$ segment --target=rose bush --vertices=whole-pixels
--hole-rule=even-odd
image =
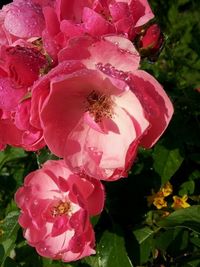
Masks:
[[[18,158],[29,156],[35,158],[40,169],[25,176],[24,185],[16,191],[15,200],[20,210],[19,223],[28,242],[42,256],[67,262],[77,260],[95,253],[95,236],[90,220],[90,216],[98,215],[103,210],[105,194],[103,186],[99,180],[113,181],[127,176],[139,147],[150,148],[156,143],[168,125],[173,113],[172,103],[159,83],[145,71],[140,70],[140,55],[151,48],[153,53],[160,49],[162,43],[160,29],[154,25],[147,24],[154,16],[146,0],[72,0],[16,0],[4,6],[0,13],[0,150],[4,150],[9,145],[37,152],[34,154],[24,152]],[[6,149],[3,163],[10,160]],[[45,161],[56,156],[63,159]],[[13,175],[23,175],[21,169]],[[100,260],[99,249],[97,245],[97,254]],[[0,228],[0,239],[4,232]],[[137,50],[134,45],[139,40]],[[46,144],[47,148],[40,151]],[[29,171],[34,169],[29,166]]]
[[[130,41],[122,37],[114,36],[107,36],[98,40],[87,37],[74,38],[58,55],[59,64],[37,83],[33,87],[31,116],[33,123],[44,130],[44,139],[50,150],[59,157],[63,157],[72,170],[76,172],[84,172],[93,177],[106,180],[114,180],[126,175],[136,155],[138,146],[150,147],[156,142],[167,126],[173,113],[173,108],[169,99],[159,83],[150,75],[143,71],[137,70],[139,63],[139,56]]]
[[[94,249],[95,239],[93,230],[89,220],[89,216],[93,216],[98,214],[102,211],[104,203],[104,192],[103,185],[95,179],[85,176],[80,177],[72,173],[67,167],[62,160],[60,161],[47,161],[40,170],[30,173],[25,179],[23,187],[19,188],[15,195],[15,199],[17,204],[21,210],[21,214],[19,218],[19,223],[24,229],[24,236],[30,245],[36,248],[37,252],[44,257],[49,257],[55,259],[61,259],[64,261],[73,261],[95,253]]]

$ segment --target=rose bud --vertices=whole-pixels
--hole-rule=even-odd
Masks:
[[[160,53],[163,47],[164,43],[164,36],[160,29],[160,28],[157,24],[153,24],[148,27],[144,33],[139,39],[138,46],[140,54],[143,57],[147,57],[149,60],[154,61],[156,60]]]

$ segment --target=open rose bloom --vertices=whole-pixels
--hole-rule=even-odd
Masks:
[[[114,36],[106,36],[97,41],[89,37],[80,37],[71,40],[66,48],[58,53],[59,64],[38,82],[33,88],[31,116],[33,121],[38,128],[41,123],[45,141],[51,151],[59,157],[63,157],[70,168],[77,173],[83,172],[98,179],[115,180],[126,175],[136,155],[138,146],[149,148],[156,142],[167,126],[171,118],[173,111],[172,104],[161,86],[152,76],[145,72],[137,69],[139,64],[140,57],[130,41],[122,37]]]
[[[104,203],[104,189],[100,182],[92,178],[74,175],[66,166],[63,161],[47,161],[44,165],[42,169],[36,171],[29,174],[25,179],[23,187],[19,188],[15,196],[16,203],[21,208],[21,214],[19,218],[19,223],[24,229],[24,235],[30,245],[35,247],[38,253],[43,256],[55,259],[61,259],[64,261],[73,261],[95,253],[94,249],[95,239],[93,230],[89,220],[89,216],[96,215],[102,211]]]

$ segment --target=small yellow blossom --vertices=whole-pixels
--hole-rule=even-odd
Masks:
[[[153,202],[153,204],[157,209],[161,209],[165,207],[167,207],[167,203],[164,199],[164,197],[159,196],[155,198]]]
[[[151,194],[152,192],[152,194],[147,196],[147,200],[148,206],[151,206],[152,205],[157,194],[152,190]]]
[[[174,201],[172,205],[172,208],[176,209],[185,208],[189,207],[190,205],[191,204],[187,203],[188,196],[186,195],[182,196],[184,197],[174,196],[173,195],[173,199]]]
[[[148,196],[147,197],[148,206],[151,206],[153,204],[157,209],[161,209],[165,207],[167,207],[167,203],[164,199],[163,193],[160,191],[156,193],[153,192],[155,191],[152,191],[152,195]]]
[[[167,207],[167,202],[163,199],[171,194],[172,194],[173,188],[172,190],[172,186],[168,181],[164,186],[160,188],[160,189],[156,194],[152,189],[152,195],[148,196],[147,197],[148,206],[151,206],[153,204],[157,209],[161,209],[165,207]]]
[[[172,184],[171,186],[170,182],[168,182],[159,190],[162,192],[164,197],[166,197],[170,195],[170,193],[171,195],[173,191]]]

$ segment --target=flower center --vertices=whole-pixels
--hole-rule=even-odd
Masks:
[[[108,96],[104,94],[100,94],[100,93],[93,90],[87,97],[86,112],[87,110],[94,119],[96,123],[101,122],[103,118],[112,118],[114,112],[113,111],[113,105],[114,103],[110,96]]]
[[[51,211],[53,217],[55,217],[60,216],[64,214],[68,214],[68,213],[70,209],[70,203],[68,202],[64,202],[60,201],[58,205],[53,207]]]

